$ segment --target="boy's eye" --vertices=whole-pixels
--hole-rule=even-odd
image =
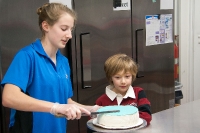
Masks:
[[[131,75],[127,75],[126,78],[128,79],[132,77]]]

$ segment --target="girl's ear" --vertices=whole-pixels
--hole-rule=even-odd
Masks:
[[[45,21],[43,21],[42,24],[42,29],[46,32],[48,32],[49,28],[49,24]]]

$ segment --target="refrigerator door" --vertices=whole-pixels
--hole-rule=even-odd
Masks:
[[[8,68],[14,56],[18,50],[34,41],[37,37],[40,37],[41,33],[38,25],[37,18],[38,16],[36,12],[36,9],[40,6],[46,2],[49,2],[46,0],[29,0],[28,2],[25,0],[12,1],[8,1],[4,0],[6,1],[0,1],[0,14],[1,18],[0,25],[0,64],[0,70],[1,80]],[[10,109],[6,108],[1,105],[1,112],[0,110],[1,116],[0,122],[1,126],[1,133],[8,133],[9,120],[10,114]],[[2,99],[2,95],[0,95],[0,99]]]
[[[87,104],[94,105],[97,98],[105,92],[105,88],[108,84],[107,80],[104,73],[104,63],[107,58],[112,55],[118,53],[125,53],[131,56],[132,55],[131,34],[131,10],[121,11],[113,11],[113,0],[74,0],[75,10],[78,16],[78,21],[76,26],[75,35],[75,43],[71,45],[73,50],[72,52],[76,53],[76,60],[73,60],[73,66],[78,66],[72,68],[77,70],[77,74],[76,81],[74,79],[74,83],[77,88],[74,88],[77,93],[77,101],[83,104]],[[85,132],[86,128],[87,117],[80,119],[80,133]]]
[[[147,96],[151,103],[152,114],[153,113],[173,107],[174,103],[174,95],[175,97],[174,90],[174,55],[173,46],[174,48],[173,42],[171,43],[160,44],[156,45],[146,46],[146,22],[145,15],[169,14],[173,14],[174,10],[160,10],[160,0],[154,2],[150,0],[132,0],[132,15],[133,47],[133,56],[139,65],[138,77],[134,83],[134,86],[138,86],[143,87],[145,91]],[[173,36],[173,31],[172,34]]]
[[[37,38],[41,37],[41,32],[38,25],[38,16],[36,12],[37,8],[45,3],[50,2],[47,0],[29,0],[28,2],[25,0],[12,1],[8,1],[4,0],[6,1],[0,1],[0,14],[1,18],[0,25],[0,70],[1,80],[9,66],[14,56],[18,50],[34,41]],[[0,116],[1,114],[0,121],[0,132],[3,133],[9,133],[8,129],[10,113],[10,109],[6,108],[1,105]],[[78,132],[78,121],[74,120],[69,123],[68,128],[68,132],[70,133]],[[69,57],[69,61],[71,62],[71,42],[70,40],[69,44],[66,49],[63,49],[62,52],[65,56]],[[0,95],[0,99],[2,99],[2,95]],[[2,94],[2,89],[1,92]]]

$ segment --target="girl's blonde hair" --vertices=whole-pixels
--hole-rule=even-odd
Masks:
[[[74,26],[75,26],[77,19],[77,17],[75,11],[67,7],[67,6],[60,3],[47,3],[37,9],[37,13],[39,16],[39,25],[40,29],[42,32],[42,36],[44,36],[44,32],[45,33],[42,27],[42,22],[45,21],[51,26],[53,26],[59,19],[63,13],[67,13],[73,17],[74,19]]]
[[[105,61],[104,68],[105,73],[107,78],[111,85],[112,83],[112,76],[113,76],[119,72],[123,71],[124,73],[129,72],[132,74],[132,80],[133,82],[136,78],[137,73],[138,69],[138,67],[136,63],[133,59],[125,54],[116,54],[110,57]]]

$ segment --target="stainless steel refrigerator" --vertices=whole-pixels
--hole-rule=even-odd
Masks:
[[[162,10],[160,8],[160,0],[152,1],[154,0],[130,0],[130,5],[128,5],[121,0],[72,0],[72,6],[77,13],[78,19],[76,27],[73,33],[73,37],[68,43],[66,49],[62,50],[62,53],[69,58],[72,74],[72,78],[74,93],[73,99],[80,103],[89,105],[94,104],[96,99],[105,92],[105,88],[108,84],[104,73],[103,66],[106,59],[110,56],[117,53],[125,53],[133,58],[139,65],[139,70],[136,81],[133,84],[133,86],[141,86],[145,91],[147,96],[151,103],[152,114],[172,107],[173,107],[175,94],[174,89],[174,48],[173,41],[170,43],[146,46],[146,15],[153,15],[170,14],[174,17],[174,9]],[[0,24],[0,65],[1,79],[5,73],[14,55],[19,49],[33,41],[41,35],[37,23],[37,19],[36,8],[48,1],[46,0],[29,0],[29,2],[24,0],[12,1],[8,0],[6,1],[0,1],[0,13],[1,17]],[[88,117],[82,117],[80,120],[68,121],[68,133],[82,133],[86,132],[86,122],[88,121]],[[1,106],[1,133],[8,133],[9,113],[9,109]],[[118,7],[123,7],[131,6],[129,10],[114,10]]]
[[[139,72],[136,80],[133,84],[133,86],[139,86],[144,88],[147,96],[151,103],[152,113],[153,113],[173,107],[174,103],[174,51],[173,38],[171,43],[159,44],[158,45],[146,46],[146,22],[145,15],[158,15],[159,18],[163,14],[170,14],[174,16],[174,9],[162,10],[160,8],[160,0],[153,1],[151,0],[130,0],[130,10],[115,10],[115,7],[128,6],[121,0],[74,0],[74,9],[76,10],[78,17],[78,21],[75,32],[75,36],[72,40],[72,61],[73,68],[77,68],[72,72],[75,73],[73,80],[77,101],[84,104],[94,104],[95,100],[102,94],[105,93],[105,88],[108,84],[103,69],[103,65],[106,59],[110,56],[117,53],[125,53],[133,58],[139,65]],[[88,119],[83,117],[79,122],[80,132],[85,132],[85,124]]]

